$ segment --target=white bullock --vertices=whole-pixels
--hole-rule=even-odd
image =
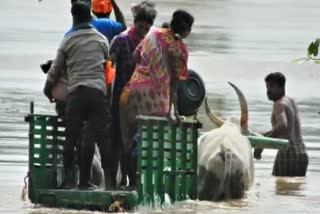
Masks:
[[[252,153],[252,149],[249,141],[245,135],[251,134],[248,128],[248,112],[247,103],[241,91],[236,86],[231,83],[229,83],[235,90],[239,98],[241,109],[241,120],[231,118],[226,121],[224,121],[215,115],[210,109],[206,98],[205,102],[206,112],[213,123],[219,127],[203,134],[198,140],[198,196],[199,200],[206,200],[213,201],[234,198],[241,198],[246,190],[252,185],[254,178],[254,169]]]

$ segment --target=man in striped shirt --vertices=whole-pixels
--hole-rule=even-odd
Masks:
[[[267,90],[267,95],[269,100],[273,101],[273,110],[271,118],[272,129],[264,135],[268,137],[288,139],[289,141],[289,148],[285,151],[278,151],[274,164],[272,174],[275,176],[305,176],[307,169],[309,160],[303,140],[301,132],[300,120],[297,107],[294,100],[285,95],[285,85],[286,79],[284,75],[278,72],[268,74],[265,79]],[[257,160],[261,158],[262,149],[255,149],[254,156]]]
[[[101,156],[101,161],[104,172],[106,189],[115,186],[115,177],[112,173],[112,169],[115,168],[113,163],[112,146],[110,138],[107,105],[108,101],[104,72],[105,61],[108,57],[108,53],[109,45],[107,39],[90,25],[91,18],[90,9],[90,5],[78,0],[72,6],[71,12],[73,17],[74,31],[64,38],[58,50],[57,55],[48,73],[47,79],[44,90],[45,95],[51,100],[53,99],[52,90],[62,76],[67,76],[68,82],[68,97],[65,112],[66,134],[66,141],[63,148],[64,180],[60,188],[69,189],[74,188],[72,171],[74,156],[74,148],[76,147],[79,152],[80,178],[79,189],[91,189],[95,187],[89,182],[90,174],[90,169],[94,152],[95,141],[85,141],[86,143],[80,147],[78,143],[82,125],[86,120],[98,145]]]

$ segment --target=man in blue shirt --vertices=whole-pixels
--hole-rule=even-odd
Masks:
[[[109,42],[111,41],[113,37],[119,34],[126,29],[126,24],[124,16],[122,12],[118,6],[115,0],[91,0],[91,6],[93,14],[97,17],[93,18],[90,24],[94,27],[107,38]],[[116,21],[110,19],[110,15],[112,11],[113,8],[116,20]],[[75,31],[75,27],[74,26],[64,35],[66,36]],[[76,0],[71,0],[71,3],[78,1]]]

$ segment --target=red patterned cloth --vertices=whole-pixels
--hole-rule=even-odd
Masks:
[[[121,130],[126,137],[132,136],[136,127],[136,115],[146,115],[165,116],[168,114],[169,108],[170,84],[171,72],[176,72],[176,78],[180,80],[185,80],[187,77],[187,68],[188,52],[186,47],[182,40],[174,36],[171,30],[167,29],[153,29],[138,46],[136,51],[138,51],[141,58],[140,62],[136,66],[130,80],[123,90],[120,99]],[[130,143],[128,139],[126,143]]]

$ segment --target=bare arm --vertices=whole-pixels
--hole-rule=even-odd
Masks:
[[[49,71],[48,72],[47,77],[44,88],[43,93],[47,96],[50,101],[53,101],[53,98],[51,92],[53,88],[61,77],[64,75],[62,71],[66,71],[66,56],[62,49],[60,47],[59,49],[56,58],[52,64]]]
[[[178,81],[177,77],[178,69],[175,62],[177,60],[179,60],[173,53],[169,51],[168,56],[168,60],[170,71],[170,89],[169,104],[169,108],[168,115],[169,119],[173,119],[171,113],[172,106],[174,109],[174,116],[178,119],[177,100],[177,85]]]
[[[174,117],[178,123],[179,123],[182,118],[178,115],[177,102],[177,95],[178,85],[181,80],[186,80],[188,75],[187,67],[188,57],[188,52],[186,47],[185,46],[182,41],[176,41],[176,43],[172,44],[168,49],[168,54],[167,58],[168,62],[168,66],[170,75],[170,88],[169,107],[170,109],[168,113],[171,118],[171,109],[173,105],[174,114]]]
[[[111,0],[112,6],[114,10],[115,17],[117,22],[121,23],[123,27],[123,31],[124,30],[128,27],[126,27],[126,23],[125,18],[121,10],[115,0]]]
[[[282,137],[287,134],[288,130],[287,129],[288,125],[288,121],[285,109],[286,108],[284,104],[280,102],[275,102],[273,108],[273,116],[275,120],[274,123],[273,128],[269,131],[263,134],[264,136],[269,137],[277,138],[278,137]],[[256,148],[254,151],[254,157],[259,160],[260,158],[261,160],[261,155],[263,151],[263,149],[261,148]]]
[[[264,135],[267,137],[272,137],[276,138],[278,137],[282,137],[288,133],[288,120],[286,112],[286,107],[283,103],[279,102],[275,102],[277,103],[274,103],[273,111],[274,121],[275,119],[273,126],[272,130],[271,130]]]

